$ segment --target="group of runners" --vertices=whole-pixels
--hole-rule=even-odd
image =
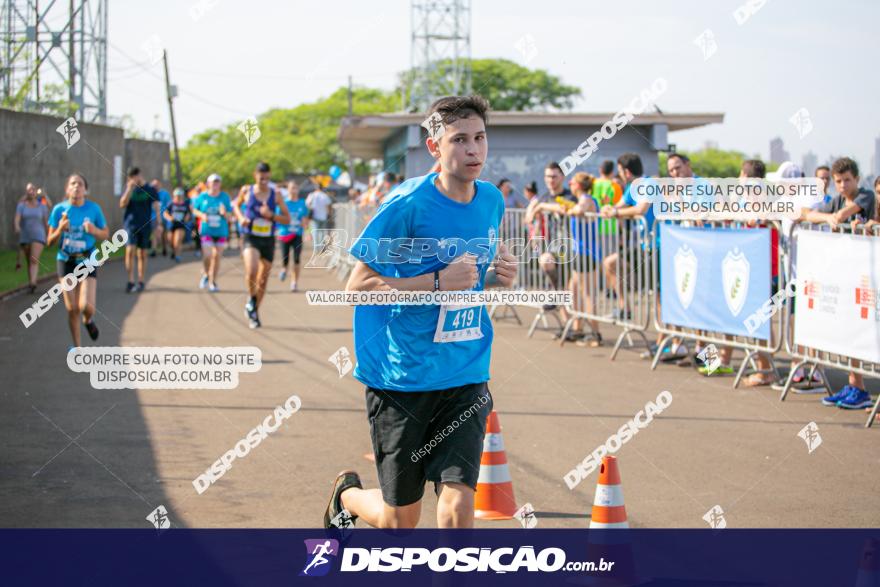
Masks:
[[[302,247],[308,236],[310,211],[296,181],[289,181],[284,190],[272,183],[269,165],[261,162],[255,167],[253,184],[242,187],[234,200],[222,189],[222,179],[217,173],[207,177],[206,190],[191,199],[181,187],[169,199],[164,196],[158,181],[147,183],[138,167],[128,169],[126,186],[118,202],[123,212],[123,228],[127,238],[125,245],[126,293],[137,293],[144,290],[151,246],[170,248],[172,260],[180,262],[181,250],[187,233],[195,233],[202,263],[198,287],[214,293],[219,291],[218,280],[223,253],[230,239],[230,224],[234,225],[241,236],[241,247],[248,298],[244,312],[251,328],[260,327],[259,308],[265,294],[277,246],[281,249],[283,262],[279,277],[284,282],[290,275],[290,292],[299,291]],[[25,195],[17,205],[14,226],[20,241],[19,255],[26,257],[29,273],[29,292],[35,294],[42,250],[57,243],[56,268],[58,279],[63,281],[78,265],[87,261],[110,235],[105,212],[97,202],[88,199],[88,181],[82,173],[74,172],[65,181],[63,201],[53,206],[34,184],[28,184]],[[81,324],[92,340],[97,340],[99,332],[95,321],[98,271],[96,267],[72,289],[62,290],[74,347],[81,346]]]

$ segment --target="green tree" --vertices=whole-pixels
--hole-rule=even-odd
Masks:
[[[679,151],[690,158],[692,168],[695,174],[704,177],[738,177],[742,163],[745,159],[762,159],[759,155],[748,156],[741,152],[733,150],[725,150],[713,148],[706,148],[696,151]],[[660,152],[659,165],[661,176],[667,176],[667,163],[668,155]],[[775,170],[779,165],[765,162],[767,166],[767,171]]]
[[[576,98],[581,96],[581,90],[577,87],[563,84],[560,79],[544,70],[537,69],[533,70],[506,59],[476,59],[471,61],[472,92],[484,96],[490,103],[494,111],[521,111],[541,109],[571,109]],[[445,84],[446,73],[452,65],[450,60],[437,61],[432,71],[435,78],[430,81],[437,94],[451,94],[453,89]],[[398,90],[408,97],[408,92],[413,75],[412,70],[400,73]]]
[[[273,174],[277,179],[293,173],[309,173],[319,170],[325,171],[332,165],[347,166],[347,157],[338,144],[337,133],[342,119],[348,112],[346,88],[340,88],[327,98],[288,109],[274,109],[257,116],[257,123],[262,136],[248,148],[245,136],[237,128],[240,120],[221,129],[210,129],[192,137],[185,148],[181,148],[181,162],[187,184],[192,185],[201,181],[210,173],[218,171],[224,175],[224,182],[229,186],[241,185],[251,180],[254,165],[262,159],[273,166]],[[353,113],[359,115],[394,111],[399,104],[399,95],[369,88],[355,88],[353,95]]]
[[[347,167],[347,156],[338,144],[337,137],[342,118],[348,114],[346,88],[340,88],[328,97],[291,108],[279,108],[268,111],[256,117],[261,137],[249,147],[244,136],[237,128],[239,120],[222,128],[210,129],[193,136],[181,151],[181,163],[187,185],[194,185],[213,172],[221,173],[227,186],[238,186],[250,181],[255,163],[263,159],[272,165],[274,178],[283,178],[286,174],[325,171],[332,165]],[[472,61],[474,90],[488,99],[494,110],[523,110],[543,108],[570,108],[580,91],[577,87],[563,85],[559,79],[542,70],[531,70],[507,60],[484,59]],[[370,88],[354,88],[353,113],[360,115],[401,111],[401,88],[389,92]],[[399,78],[406,88],[410,73],[404,72]],[[359,163],[356,169],[360,174],[367,170],[365,163]],[[441,68],[445,65],[440,62],[436,67]]]

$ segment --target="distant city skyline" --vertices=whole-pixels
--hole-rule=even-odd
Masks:
[[[801,166],[803,171],[807,176],[811,176],[815,174],[816,169],[819,165],[818,160],[818,156],[814,153],[812,151],[808,151],[802,158],[802,162]]]
[[[776,137],[770,140],[770,144],[768,160],[773,163],[780,164],[786,161],[791,161],[791,154],[784,148],[784,142],[780,137]]]
[[[874,147],[873,167],[872,170],[874,176],[880,176],[880,135],[878,135],[875,140]]]

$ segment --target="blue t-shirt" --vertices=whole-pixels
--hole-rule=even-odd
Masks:
[[[62,220],[62,216],[66,211],[69,223],[69,230],[62,233],[57,260],[66,261],[73,255],[89,254],[95,247],[95,240],[94,236],[85,232],[82,227],[85,219],[97,228],[101,229],[106,226],[106,221],[100,206],[93,201],[87,200],[80,206],[73,206],[69,200],[55,205],[50,215],[48,222],[50,227],[57,228]]]
[[[289,225],[278,224],[276,235],[279,237],[287,237],[291,235],[302,235],[303,231],[302,223],[302,219],[308,216],[309,210],[304,199],[300,198],[295,201],[289,198],[285,198],[285,203],[289,212],[291,220]],[[280,208],[276,206],[276,214],[280,214]]]
[[[153,203],[159,201],[159,196],[155,189],[148,184],[133,189],[123,215],[123,226],[130,232],[136,232],[145,227],[149,228],[151,221],[152,214],[154,213],[153,207]]]
[[[473,291],[482,291],[487,268],[496,253],[498,232],[504,211],[503,195],[490,182],[476,181],[474,198],[467,204],[457,202],[443,195],[434,184],[437,172],[413,178],[396,187],[387,197],[350,250],[351,254],[384,277],[403,278],[412,277],[444,269],[451,260],[469,251],[478,257],[479,280]],[[353,375],[367,386],[379,389],[402,391],[431,391],[488,381],[493,330],[485,305],[477,308],[482,339],[434,343],[441,308],[437,305],[383,306],[355,306],[354,311],[354,337],[357,362]],[[391,239],[415,239],[425,239],[455,248],[414,262],[394,263],[388,258],[397,254],[412,261],[413,253],[400,246],[391,246]]]
[[[158,190],[158,196],[160,204],[159,218],[163,218],[163,221],[167,223],[167,221],[164,221],[163,212],[168,208],[172,201],[172,198],[168,191],[164,190]],[[151,207],[151,220],[155,223],[157,216],[155,210]]]
[[[221,204],[225,207],[226,214],[232,213],[233,207],[229,195],[225,192],[221,192],[216,196],[212,196],[206,192],[202,192],[195,200],[192,208],[207,215],[207,219],[202,221],[199,228],[200,234],[205,236],[229,238],[229,230],[228,223],[225,217],[219,215],[219,211]]]
[[[598,236],[599,234],[599,223],[598,219],[579,217],[572,217],[570,221],[570,227],[571,237],[573,241],[573,252],[578,255],[585,255],[597,260],[601,258],[601,247]],[[601,208],[598,200],[594,196],[590,196],[594,203],[596,212]]]
[[[653,230],[655,216],[653,202],[647,209],[643,215],[645,220],[643,224],[640,220],[637,224],[639,234],[643,234],[645,230],[649,232]],[[631,193],[632,182],[626,186],[622,199],[628,206],[636,206],[645,201],[650,201],[647,196],[637,197]],[[654,242],[655,246],[659,244],[659,230],[657,230],[654,236]],[[654,183],[652,179],[647,176],[640,178],[646,180],[642,185]]]

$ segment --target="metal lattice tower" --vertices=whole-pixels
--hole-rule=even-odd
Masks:
[[[412,21],[411,54],[411,74],[407,111],[424,111],[434,99],[445,95],[469,94],[471,87],[470,59],[471,55],[470,36],[471,8],[470,0],[411,0]]]
[[[77,105],[76,118],[86,122],[105,122],[107,117],[106,92],[107,68],[107,0],[0,0],[0,104],[11,106],[19,105],[23,110],[36,112],[65,110],[65,104],[72,103]]]

